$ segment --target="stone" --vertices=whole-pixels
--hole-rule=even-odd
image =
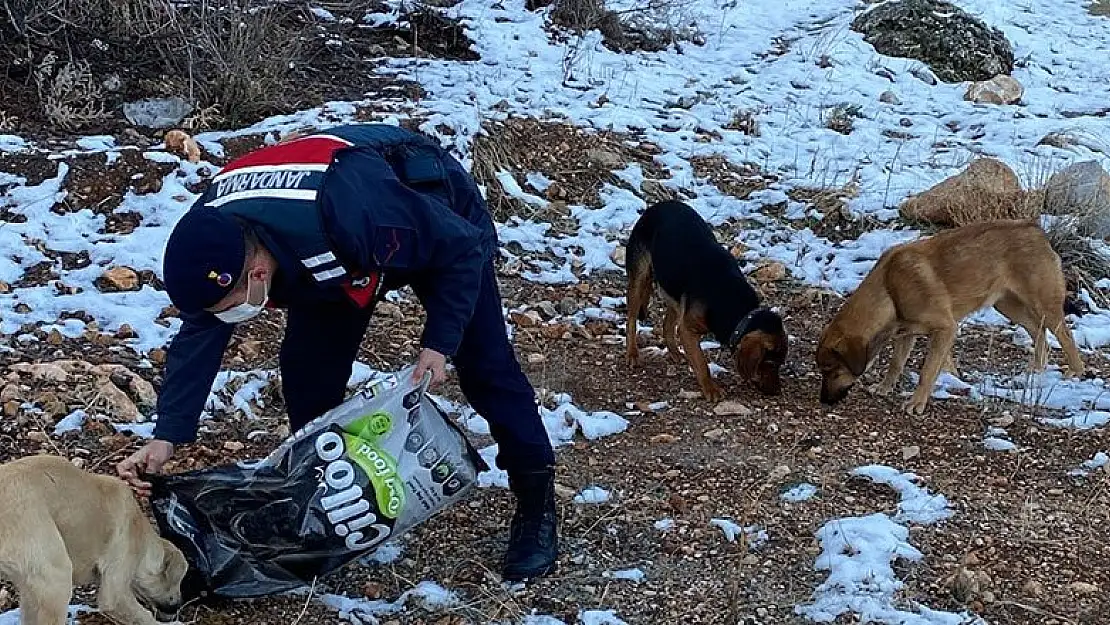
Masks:
[[[627,162],[624,157],[617,153],[608,150],[600,149],[589,149],[586,153],[587,158],[592,164],[609,169],[614,169],[619,168]]]
[[[715,406],[713,409],[714,414],[721,416],[747,416],[752,414],[752,410],[740,402],[732,401],[723,401]]]
[[[1044,212],[1050,215],[1066,217],[1081,235],[1102,238],[1110,237],[1110,176],[1097,161],[1091,160],[1073,164],[1053,174],[1049,179],[1044,190]]]
[[[1024,192],[1017,176],[1009,166],[996,159],[985,157],[975,160],[963,171],[904,201],[899,209],[903,218],[945,226],[950,226],[1001,218],[1020,218],[1031,215],[1033,208],[1030,202],[1031,195]]]
[[[950,83],[969,81],[987,81],[1000,74],[1011,74],[1015,60],[1011,44],[999,29],[988,25],[952,3],[941,0],[901,0],[873,5],[853,20],[851,29],[860,33],[879,53],[889,56],[914,59],[926,63],[939,80]]]
[[[138,274],[133,269],[126,267],[113,267],[104,272],[96,282],[97,288],[104,292],[134,291],[139,289],[140,281]]]
[[[879,98],[881,102],[888,104],[895,105],[899,105],[903,103],[900,99],[893,91],[887,90],[882,93]]]
[[[965,93],[963,99],[980,104],[988,104],[1007,105],[1019,103],[1024,94],[1024,88],[1019,81],[1007,75],[998,75],[989,80],[972,82]]]
[[[772,261],[757,268],[750,274],[752,278],[758,282],[774,282],[781,281],[787,278],[788,270],[784,264],[776,261]]]
[[[169,98],[152,98],[124,103],[122,107],[124,115],[129,122],[134,125],[155,128],[167,128],[178,125],[193,109],[192,105],[180,97],[171,97]]]

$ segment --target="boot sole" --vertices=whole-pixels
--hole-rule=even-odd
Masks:
[[[503,581],[513,583],[520,583],[522,582],[526,584],[538,578],[545,577],[557,572],[558,568],[558,562],[554,562],[549,566],[542,570],[531,575],[519,576],[511,576],[503,574],[502,577]]]

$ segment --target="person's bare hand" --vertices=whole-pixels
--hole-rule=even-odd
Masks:
[[[424,348],[419,355],[413,375],[413,383],[419,385],[422,381],[427,371],[431,371],[433,376],[428,388],[434,387],[446,379],[446,357],[442,354],[432,349]]]
[[[142,480],[139,472],[150,474],[160,473],[164,464],[174,455],[174,445],[167,441],[154,439],[148,442],[142,447],[117,465],[117,473],[123,479],[140,495],[149,498],[151,490],[151,484]]]

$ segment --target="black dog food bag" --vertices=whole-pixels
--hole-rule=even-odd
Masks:
[[[178,474],[149,476],[153,486],[151,505],[160,533],[183,551],[191,566],[183,591],[189,597],[246,598],[264,596],[299,588],[365,555],[469,495],[477,483],[477,475],[488,468],[460,430],[426,394],[426,384],[411,384],[412,367],[369,383],[345,402],[294,433],[266,458]]]

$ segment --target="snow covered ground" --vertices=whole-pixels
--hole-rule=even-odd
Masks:
[[[792,187],[834,187],[854,181],[860,190],[848,208],[879,222],[892,222],[898,201],[959,171],[974,154],[998,157],[1026,176],[1073,161],[1094,159],[1110,165],[1097,139],[1107,133],[1105,117],[1062,115],[1098,111],[1110,100],[1110,20],[1091,17],[1080,0],[961,0],[958,4],[1005,32],[1023,63],[1013,74],[1026,87],[1022,106],[976,105],[963,100],[964,85],[927,84],[913,74],[921,63],[879,55],[848,27],[854,11],[841,0],[690,0],[672,17],[697,24],[707,44],[655,53],[616,54],[602,47],[596,31],[562,44],[548,40],[545,11],[526,12],[523,0],[465,0],[449,12],[462,18],[482,60],[475,62],[397,59],[388,70],[420,83],[428,95],[408,112],[426,120],[421,127],[459,149],[465,161],[483,120],[510,116],[561,117],[587,129],[638,133],[664,150],[657,158],[673,175],[660,184],[696,191],[692,205],[714,225],[739,217],[766,224],[739,235],[751,258],[778,260],[807,284],[850,293],[885,248],[918,236],[913,230],[879,229],[840,244],[765,217],[759,208],[785,199]],[[17,283],[27,268],[47,259],[36,243],[47,240],[54,251],[87,253],[92,264],[80,269],[56,268],[62,282],[81,291],[60,296],[53,286],[17,287],[0,297],[0,332],[17,333],[22,324],[47,322],[69,337],[86,331],[83,321],[58,319],[64,311],[86,310],[106,333],[128,324],[137,334],[129,342],[140,354],[165,345],[179,326],[153,323],[169,299],[149,286],[133,292],[102,293],[92,284],[105,268],[118,265],[160,273],[161,248],[170,228],[196,196],[187,187],[209,163],[192,164],[153,148],[144,157],[176,166],[156,194],[126,196],[117,212],[140,212],[143,225],[127,236],[103,234],[104,217],[87,210],[58,215],[49,209],[63,198],[68,166],[59,160],[54,175],[38,185],[0,171],[0,207],[27,220],[0,224],[0,282]],[[860,472],[901,492],[900,514],[832,519],[816,533],[824,550],[814,566],[830,575],[798,613],[821,623],[849,611],[886,623],[958,623],[966,617],[915,606],[908,612],[892,603],[900,584],[891,567],[892,558],[921,558],[909,541],[908,524],[933,525],[953,513],[943,498],[913,484],[914,477],[875,466]],[[524,276],[543,283],[573,282],[597,271],[619,270],[610,256],[645,204],[636,194],[609,184],[599,208],[571,206],[579,231],[568,236],[550,234],[546,225],[523,221],[500,225],[502,239],[555,252],[561,263],[531,266]],[[1065,410],[1064,418],[1043,419],[1052,426],[1088,429],[1110,423],[1110,394],[1104,380],[1064,381],[1055,367],[1038,377],[987,377],[974,385],[946,376],[938,390],[970,388],[972,398],[992,397]],[[782,177],[778,183],[744,201],[727,195],[695,175],[689,159],[715,153],[737,164],[751,162]],[[581,408],[565,396],[543,415],[553,443],[620,434],[629,424],[623,416]],[[278,133],[305,125],[325,126],[352,120],[357,103],[335,102],[297,114],[275,117],[238,131],[202,133],[195,138],[210,152],[219,153],[219,139],[263,130]],[[362,602],[328,595],[320,599],[356,624],[402,610],[408,600],[446,608],[459,598],[430,581],[391,602]],[[273,372],[225,373],[218,381],[208,408],[231,406],[248,411]],[[1087,351],[1110,345],[1110,311],[1098,309],[1074,322],[1077,341]],[[825,127],[825,111],[843,102],[860,107],[854,131],[848,137]],[[539,203],[544,183],[534,172],[513,172],[507,190]],[[1037,144],[1046,134],[1063,131],[1095,139],[1067,150]],[[78,141],[78,150],[116,155],[129,148],[98,136]],[[757,111],[761,130],[757,137],[727,127],[741,111]],[[31,137],[0,136],[0,151],[37,150]],[[577,495],[583,505],[603,503],[611,496],[604,483]],[[623,623],[611,611],[582,611],[578,623]],[[800,485],[783,499],[799,505],[817,492],[813,485]],[[475,433],[489,432],[484,420],[460,407],[463,422]],[[637,189],[646,174],[636,165],[619,173]],[[986,433],[985,446],[1006,449],[1005,430]],[[506,487],[505,474],[496,469],[483,476],[483,485]],[[907,126],[917,138],[891,139],[882,130]],[[235,375],[250,378],[231,395],[221,389]],[[791,41],[784,55],[767,55],[778,37]],[[524,621],[533,625],[557,625],[555,618],[535,614]],[[721,519],[725,534],[750,530]],[[878,96],[889,89],[901,103],[885,104]],[[593,314],[609,312],[620,302],[602,302]],[[999,323],[997,315],[985,313],[972,322]],[[696,136],[713,133],[721,140],[701,143]],[[855,556],[841,554],[845,541],[856,547]],[[492,466],[495,447],[482,450]],[[80,428],[80,414],[65,425]],[[15,340],[38,340],[28,333]],[[15,622],[9,612],[0,623]]]

